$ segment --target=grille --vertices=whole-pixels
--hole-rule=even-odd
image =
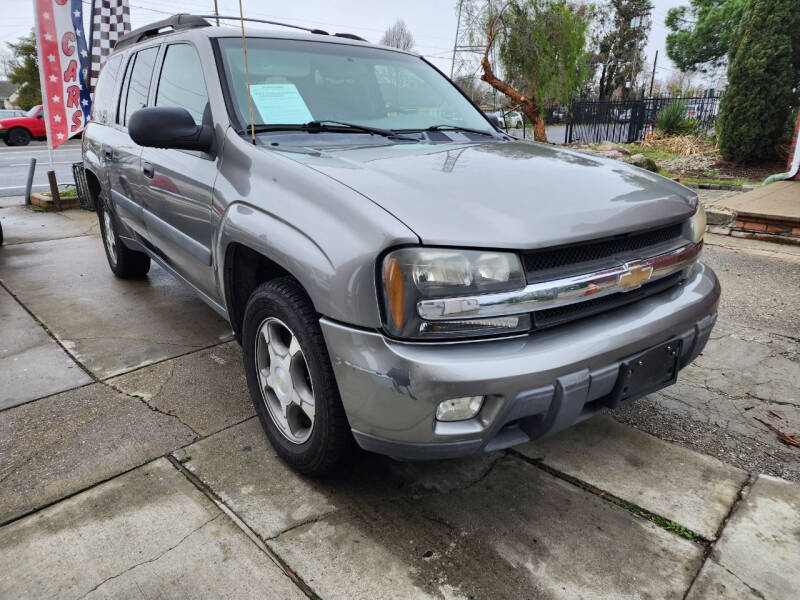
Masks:
[[[532,314],[534,322],[533,329],[542,329],[586,317],[631,303],[666,290],[678,283],[683,276],[681,271],[660,279],[646,284],[639,289],[628,292],[622,292],[599,298],[565,306],[537,311]]]
[[[562,247],[530,251],[523,254],[523,262],[529,284],[530,283],[552,279],[554,275],[563,276],[595,270],[604,266],[618,264],[621,256],[636,254],[638,258],[656,253],[641,252],[649,248],[653,248],[681,240],[683,225],[679,223],[660,229],[642,232],[600,241],[594,241]]]

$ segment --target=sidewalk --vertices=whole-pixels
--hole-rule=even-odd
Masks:
[[[607,416],[599,416],[554,436],[507,451],[442,462],[406,463],[364,453],[356,454],[346,470],[326,480],[308,480],[285,466],[268,444],[247,394],[239,345],[231,339],[229,327],[189,291],[155,265],[144,281],[118,281],[108,269],[94,214],[87,212],[37,213],[13,204],[0,209],[9,245],[0,248],[0,598],[125,598],[129,597],[327,599],[716,598],[800,598],[800,484],[771,476],[656,437]],[[758,393],[741,409],[767,420],[780,413],[779,425],[793,434],[800,366],[795,332],[761,344],[733,337],[720,328],[700,361],[691,368],[710,385],[701,390],[687,373],[670,393],[678,403],[706,408],[709,421],[733,419],[719,407],[736,408],[728,394]],[[751,280],[719,268],[727,293],[719,317],[739,334],[737,309],[768,317],[761,305],[746,306],[731,279]],[[739,253],[709,245],[712,251],[744,268]],[[786,446],[784,451],[788,465],[797,460],[800,450]],[[654,394],[640,403],[653,402],[666,407],[666,399]],[[686,435],[698,439],[699,433],[686,426]],[[750,327],[762,325],[748,315]]]
[[[718,234],[786,243],[800,244],[800,181],[794,180],[781,181],[740,194],[724,194],[706,204],[709,220],[710,231]]]

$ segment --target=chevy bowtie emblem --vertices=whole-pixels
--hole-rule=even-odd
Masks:
[[[653,266],[632,266],[626,265],[628,268],[626,272],[619,276],[618,286],[625,289],[622,291],[630,291],[638,288],[652,276],[653,270]]]

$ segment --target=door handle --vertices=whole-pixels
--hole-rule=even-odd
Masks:
[[[142,168],[143,174],[147,177],[151,179],[154,177],[154,169],[153,165],[147,162],[144,162]]]
[[[113,160],[113,150],[110,148],[105,148],[104,151],[104,158],[109,161]]]

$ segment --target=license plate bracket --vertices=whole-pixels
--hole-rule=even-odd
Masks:
[[[682,340],[676,338],[644,351],[622,362],[618,379],[612,395],[614,406],[646,395],[673,384],[677,381],[682,345]]]

